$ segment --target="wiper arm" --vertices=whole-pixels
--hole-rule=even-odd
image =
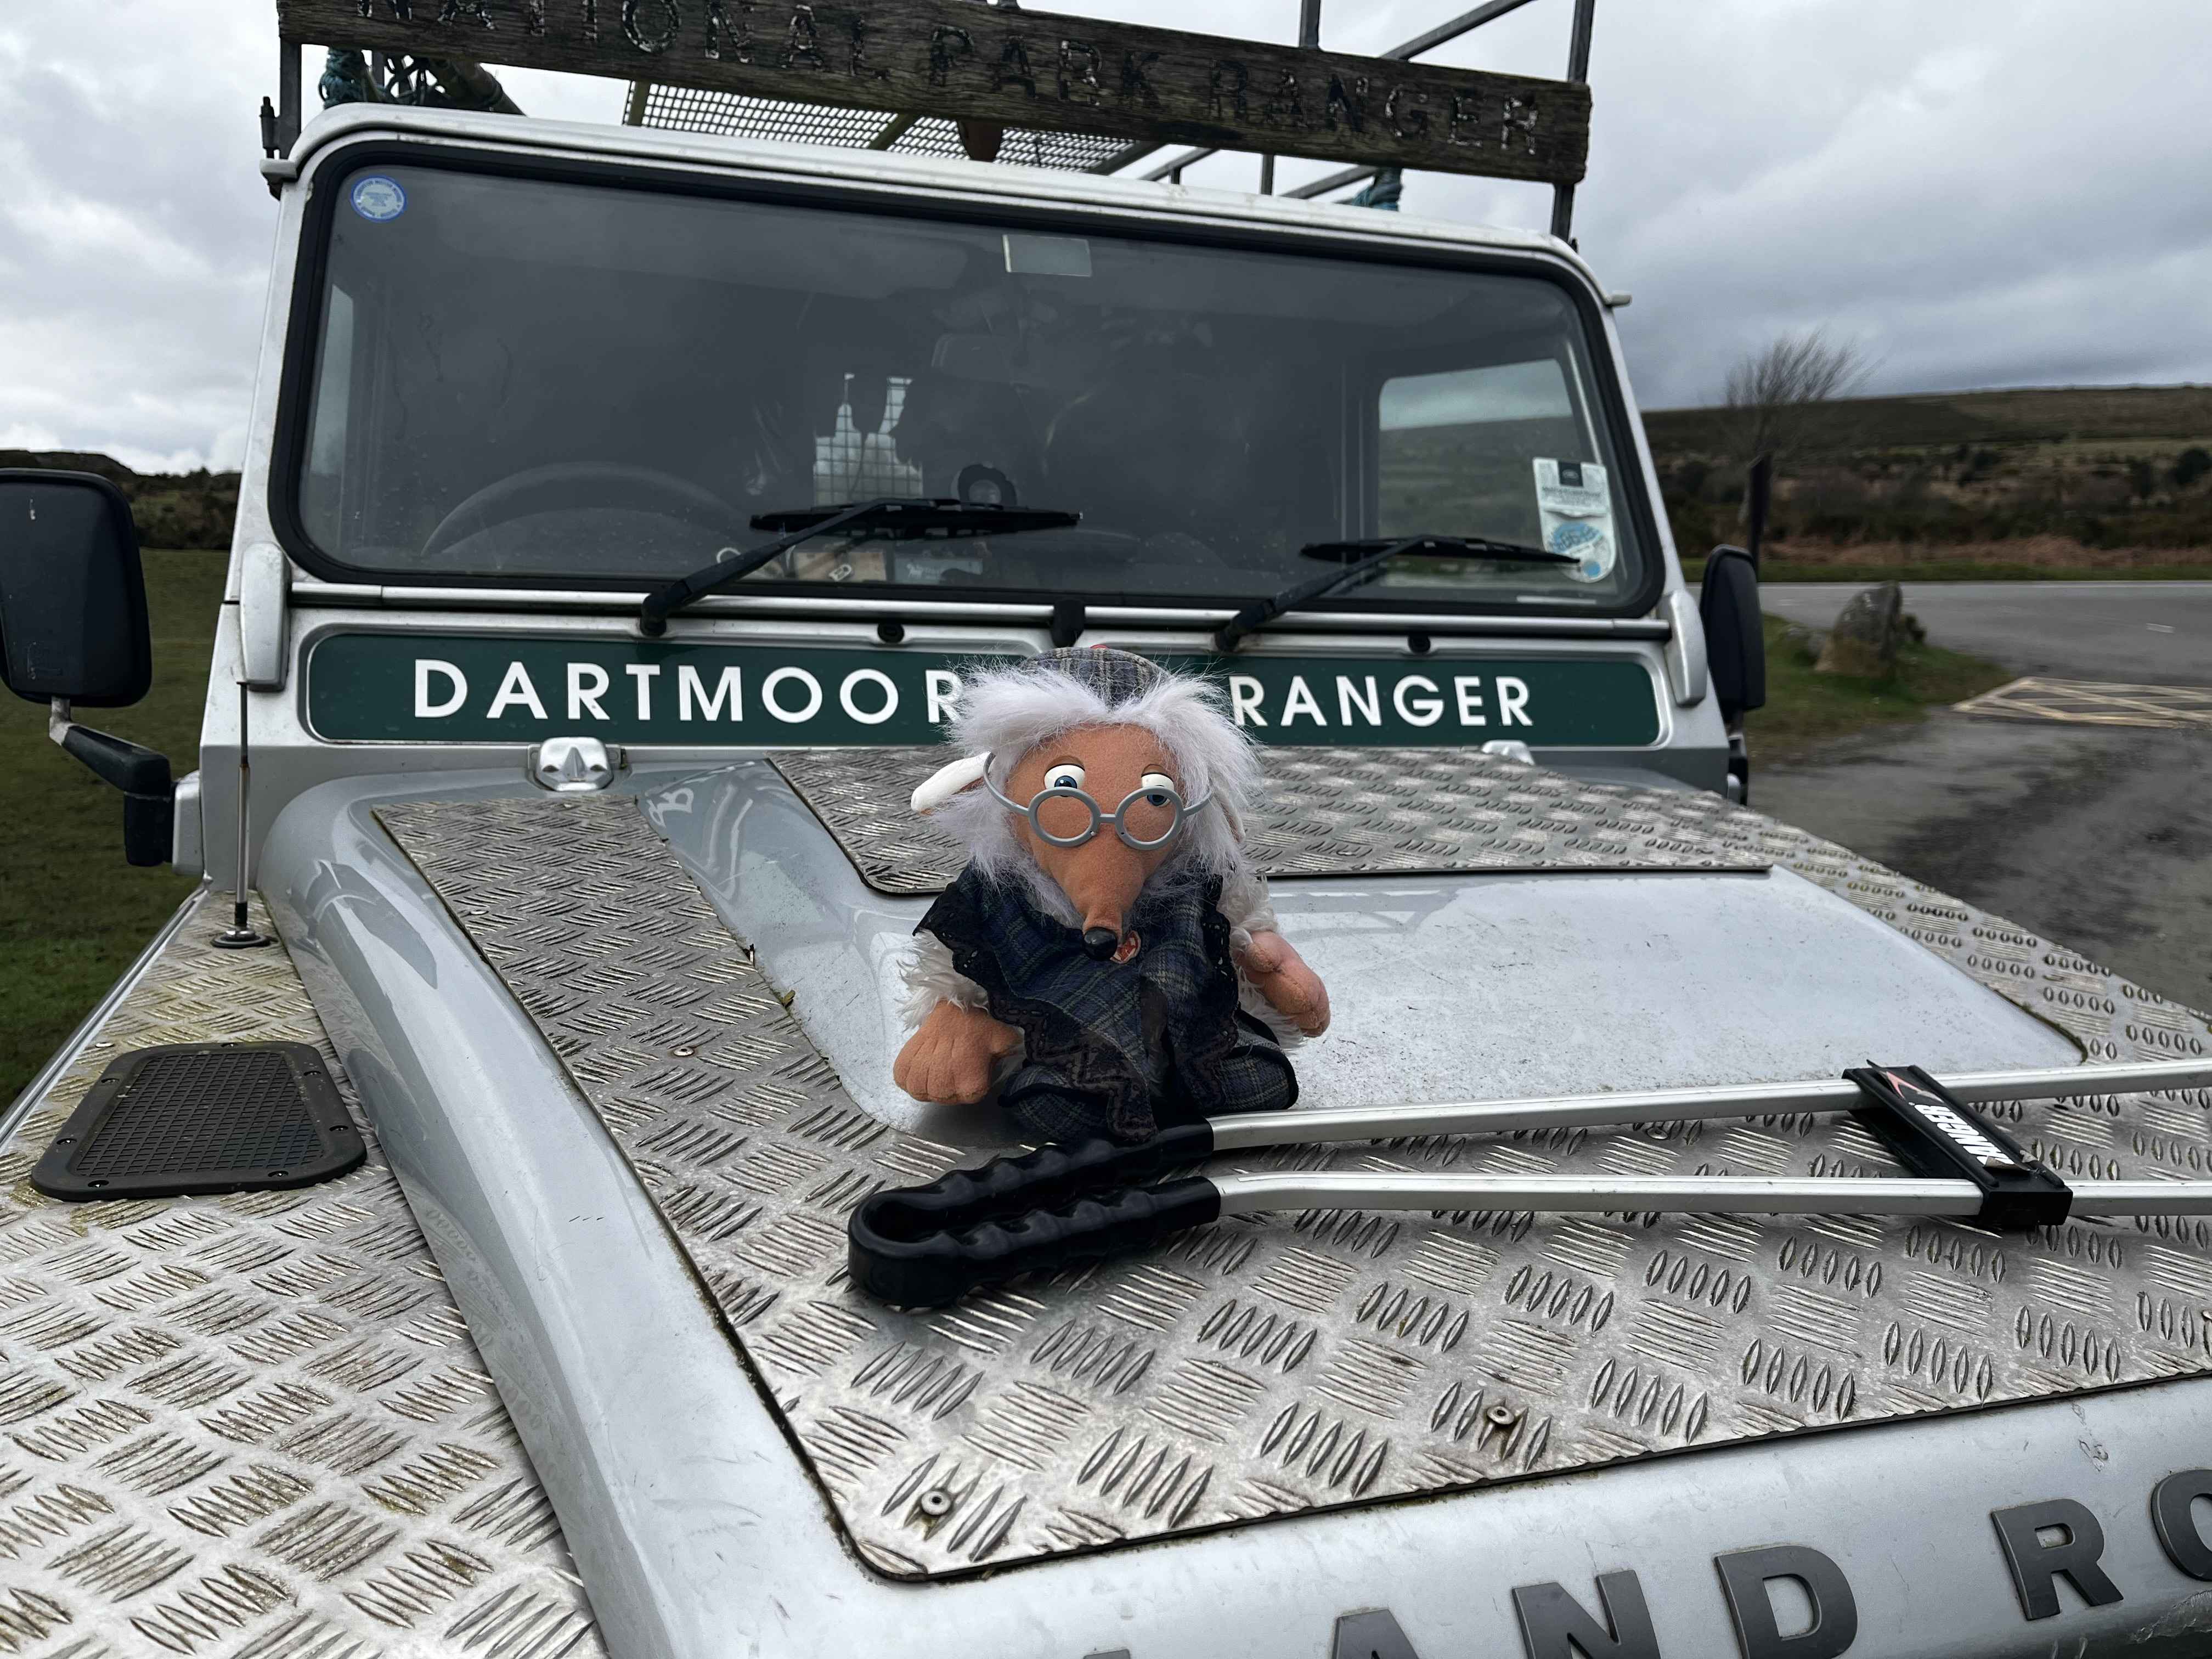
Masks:
[[[1216,630],[1212,639],[1216,652],[1233,652],[1239,641],[1291,608],[1359,584],[1397,556],[1414,552],[1525,562],[1574,565],[1577,557],[1534,546],[1484,539],[1424,534],[1407,538],[1322,542],[1305,545],[1299,550],[1304,556],[1349,558],[1350,562],[1338,570],[1285,589],[1242,609]]]
[[[667,584],[647,596],[641,607],[639,627],[649,637],[665,634],[667,617],[695,600],[730,586],[785,552],[811,538],[842,530],[861,531],[902,539],[935,536],[956,538],[1018,533],[1076,526],[1082,516],[1074,512],[963,501],[949,498],[887,497],[860,502],[770,512],[752,517],[752,528],[786,532],[775,540],[710,565]]]

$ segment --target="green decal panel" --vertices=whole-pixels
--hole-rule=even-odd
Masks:
[[[333,741],[532,742],[550,735],[585,733],[625,744],[828,746],[935,743],[972,657],[907,650],[386,634],[334,634],[314,645],[305,673],[307,721],[317,735]],[[1505,738],[1537,746],[1648,746],[1660,736],[1657,689],[1647,665],[1634,657],[1332,658],[1255,656],[1163,658],[1164,665],[1222,680],[1238,724],[1263,743],[1287,744],[1468,745]]]

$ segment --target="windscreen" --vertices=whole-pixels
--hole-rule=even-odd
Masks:
[[[1398,557],[1346,592],[1348,601],[1607,607],[1638,590],[1649,558],[1627,511],[1632,479],[1607,432],[1581,315],[1564,289],[1543,277],[757,200],[383,164],[342,178],[332,205],[295,502],[312,554],[347,573],[428,584],[450,576],[537,586],[640,585],[685,574],[771,538],[754,519],[880,497],[938,497],[1079,513],[1076,526],[978,538],[818,537],[747,577],[744,588],[969,590],[1214,605],[1269,596],[1361,551],[1346,544],[1426,535],[1505,544],[1504,550]],[[1571,563],[1516,556],[1516,549],[1569,554]]]

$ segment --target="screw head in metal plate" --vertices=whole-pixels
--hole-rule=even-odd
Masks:
[[[526,769],[532,781],[553,793],[576,794],[600,792],[610,786],[622,762],[619,748],[612,751],[598,738],[586,736],[550,738],[530,749]]]
[[[933,1519],[941,1518],[950,1513],[954,1506],[955,1500],[950,1492],[941,1487],[926,1490],[916,1498],[916,1508],[925,1516]]]

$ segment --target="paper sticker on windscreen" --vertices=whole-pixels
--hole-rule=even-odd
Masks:
[[[1577,580],[1593,583],[1605,578],[1619,557],[1606,470],[1600,463],[1537,458],[1533,464],[1543,545],[1550,550],[1575,556],[1578,562],[1569,573]]]

